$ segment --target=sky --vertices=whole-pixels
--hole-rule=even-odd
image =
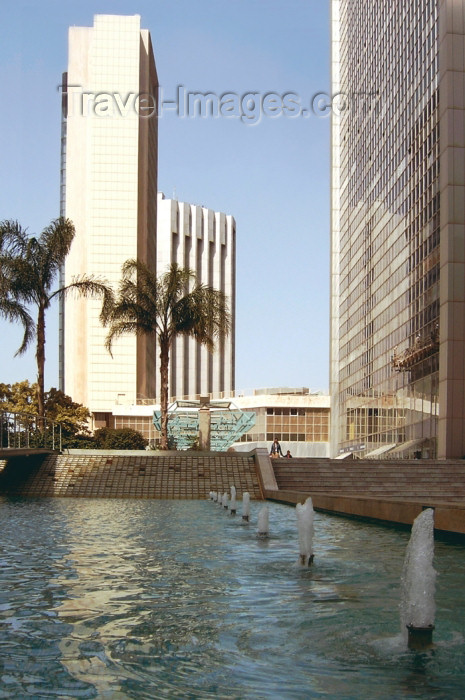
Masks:
[[[329,390],[329,117],[324,96],[329,94],[329,3],[316,0],[54,0],[0,0],[0,83],[3,95],[0,117],[0,153],[1,157],[0,220],[15,219],[32,234],[37,234],[59,215],[60,139],[61,102],[57,87],[67,66],[67,38],[69,26],[92,26],[94,14],[140,14],[142,28],[150,30],[163,103],[176,102],[178,93],[201,92],[216,95],[222,108],[217,116],[183,115],[167,103],[159,118],[158,189],[167,196],[233,215],[236,221],[236,390],[271,387],[307,387],[316,392]],[[21,342],[21,328],[0,319],[0,384],[36,378],[35,347],[19,358],[13,357]],[[58,311],[55,305],[47,314],[45,389],[58,385]],[[222,101],[226,92],[232,100],[228,108]]]

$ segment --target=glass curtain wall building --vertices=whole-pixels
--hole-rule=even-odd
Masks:
[[[462,1],[417,0],[407,3],[378,2],[369,4],[363,0],[332,0],[332,195],[331,304],[331,456],[351,451],[361,456],[424,457],[461,457],[465,455],[464,186],[464,5]]]

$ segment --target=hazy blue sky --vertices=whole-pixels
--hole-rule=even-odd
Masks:
[[[259,93],[258,101],[269,93],[297,95],[306,116],[264,116],[253,124],[237,116],[210,118],[181,117],[166,109],[159,122],[159,189],[169,196],[234,215],[237,223],[237,283],[236,388],[243,389],[271,386],[307,386],[313,389],[328,389],[329,277],[329,117],[316,116],[312,109],[312,97],[319,92],[329,93],[329,4],[320,0],[90,0],[0,0],[2,107],[0,111],[0,148],[1,158],[0,219],[15,218],[31,232],[39,233],[59,212],[60,126],[60,99],[57,86],[67,65],[67,32],[69,26],[92,26],[94,14],[141,14],[142,27],[150,29],[163,100],[174,101],[179,84],[188,92],[236,93],[239,99],[248,92]],[[20,329],[0,320],[2,366],[0,382],[10,383],[26,378],[35,381],[34,347],[22,359],[12,359],[20,340]],[[46,387],[58,386],[58,323],[56,307],[47,316]]]

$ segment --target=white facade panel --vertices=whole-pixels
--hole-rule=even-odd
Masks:
[[[175,262],[194,271],[199,282],[223,291],[227,296],[232,318],[231,334],[211,353],[192,338],[177,338],[171,350],[169,380],[169,397],[175,398],[233,391],[235,378],[234,372],[235,352],[235,222],[232,216],[210,210],[204,207],[167,199],[159,192],[158,199],[158,237],[157,268],[159,272],[165,271],[171,263]],[[159,360],[157,356],[157,376],[159,371]]]
[[[136,98],[148,86],[156,98],[157,83],[155,66],[148,31],[141,32],[139,16],[120,16],[100,15],[95,17],[93,28],[69,28],[69,59],[67,77],[67,113],[63,119],[66,144],[65,187],[62,213],[74,223],[77,233],[64,269],[64,281],[68,285],[75,276],[90,275],[106,280],[116,291],[121,275],[121,267],[126,260],[139,257],[155,268],[156,194],[156,157],[157,137],[156,116],[149,125],[140,118]],[[68,298],[63,305],[61,330],[61,370],[60,383],[64,391],[95,413],[110,412],[118,394],[153,393],[155,370],[153,353],[145,347],[146,342],[131,335],[123,336],[114,343],[113,358],[104,347],[107,331],[98,320],[102,302]]]

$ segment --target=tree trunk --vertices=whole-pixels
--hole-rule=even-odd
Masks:
[[[160,338],[160,398],[161,420],[161,442],[160,447],[164,450],[168,449],[168,436],[167,432],[168,420],[168,379],[169,357],[169,340]]]
[[[45,413],[44,398],[44,377],[45,355],[45,310],[43,304],[39,302],[39,307],[37,323],[37,343],[36,350],[37,372],[37,378],[38,388],[37,392],[38,408],[38,413],[40,417],[44,417]]]

